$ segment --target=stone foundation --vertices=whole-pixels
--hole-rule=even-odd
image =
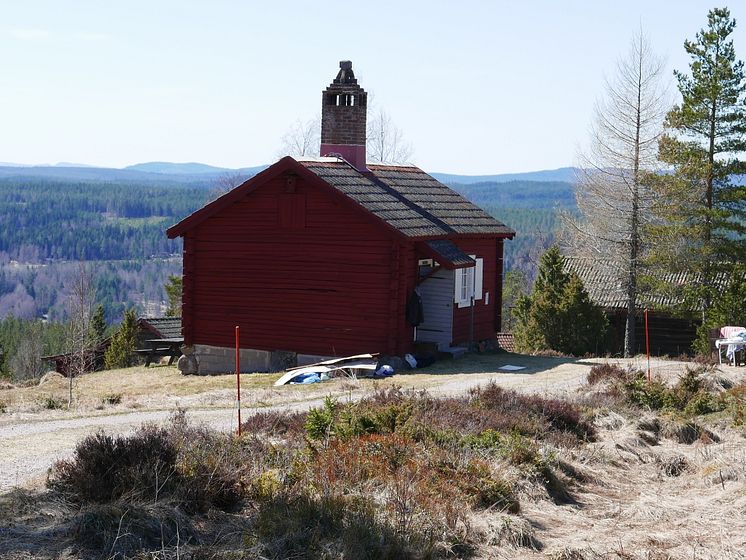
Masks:
[[[182,347],[183,354],[177,365],[182,374],[209,375],[225,374],[235,372],[235,348],[219,347],[199,344],[192,347]],[[282,350],[272,351],[249,349],[240,349],[240,365],[242,373],[275,372],[290,368],[319,362],[330,358],[326,356],[322,356],[303,354]]]
[[[196,344],[194,348],[194,356],[197,362],[197,375],[223,374],[235,372],[235,349]],[[270,368],[271,352],[262,350],[240,349],[240,367],[242,373],[269,372]]]

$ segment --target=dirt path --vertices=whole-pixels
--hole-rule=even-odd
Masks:
[[[133,411],[120,407],[113,413],[93,410],[83,411],[74,419],[59,411],[19,412],[5,414],[0,417],[0,492],[21,485],[37,485],[42,482],[48,469],[56,460],[70,456],[78,440],[101,429],[110,434],[127,434],[145,422],[167,422],[176,407],[175,402],[186,408],[191,421],[206,423],[215,428],[228,431],[237,428],[237,415],[227,390],[214,390],[182,397],[177,401],[166,399],[149,403],[147,407]],[[476,355],[456,361],[443,363],[414,374],[398,375],[382,382],[337,380],[301,394],[291,387],[265,390],[262,397],[247,399],[249,406],[244,408],[244,419],[254,410],[305,410],[321,403],[324,395],[332,394],[340,398],[358,399],[380,386],[399,385],[406,389],[426,389],[433,395],[455,395],[491,381],[518,391],[559,396],[572,392],[582,385],[591,366],[601,360],[568,360],[523,356]],[[654,362],[655,371],[681,371],[682,364],[677,362]],[[504,373],[495,370],[507,362],[527,368],[518,373]]]
[[[77,442],[84,437],[101,430],[111,434],[128,434],[146,422],[166,423],[173,414],[173,410],[131,412],[63,419],[29,421],[25,419],[9,423],[0,427],[0,493],[15,486],[35,485],[43,481],[48,469],[55,461],[71,455]],[[194,409],[188,411],[189,418],[195,422],[208,424],[214,428],[227,431],[237,429],[237,411],[232,408]],[[304,410],[322,403],[321,399],[312,399],[307,401],[257,409],[245,409],[245,416],[256,410]]]

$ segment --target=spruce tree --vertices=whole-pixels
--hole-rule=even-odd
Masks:
[[[134,352],[137,345],[137,323],[134,309],[129,309],[125,311],[123,320],[119,328],[112,338],[111,343],[105,354],[105,365],[106,369],[122,368],[132,366],[135,362]]]
[[[182,291],[183,283],[182,276],[176,275],[170,275],[167,283],[164,287],[168,300],[168,307],[166,313],[167,316],[172,317],[181,317]]]
[[[659,158],[671,166],[671,174],[649,178],[658,198],[655,209],[659,219],[651,228],[651,237],[655,240],[651,248],[651,261],[667,272],[690,272],[701,281],[686,287],[682,294],[687,303],[695,303],[702,312],[704,322],[717,293],[716,279],[719,272],[731,273],[734,265],[746,257],[746,188],[733,183],[732,175],[743,172],[743,164],[738,158],[746,149],[746,83],[744,79],[743,62],[737,60],[731,36],[736,24],[727,8],[712,9],[708,15],[708,26],[697,33],[695,41],[685,41],[684,48],[691,58],[690,73],[675,72],[682,101],[668,113],[665,123],[666,130],[659,143]]]
[[[510,331],[512,326],[514,311],[519,298],[526,295],[528,286],[528,281],[525,274],[522,271],[513,269],[505,274],[503,282],[502,307],[502,330],[506,331]]]
[[[90,338],[92,346],[95,346],[102,341],[105,337],[108,326],[105,317],[105,310],[103,305],[99,304],[96,308],[91,319],[90,332]]]
[[[560,303],[563,289],[569,278],[563,269],[563,261],[558,246],[553,246],[542,255],[531,295],[527,296],[521,296],[517,299],[514,314],[516,322],[514,333],[516,348],[523,352],[533,352],[551,348],[547,337],[560,327],[553,322],[557,317],[556,310]]]
[[[516,347],[520,352],[535,352],[545,350],[554,350],[565,354],[578,355],[589,353],[597,353],[604,349],[607,320],[601,309],[590,300],[587,292],[578,276],[565,272],[563,258],[555,245],[542,255],[536,279],[530,296],[520,297],[516,305],[516,327],[514,331]]]
[[[563,299],[560,306],[560,315],[565,318],[562,330],[558,331],[555,345],[561,352],[573,355],[583,355],[589,353],[597,354],[605,349],[605,335],[607,328],[607,319],[599,306],[592,302],[580,278],[573,273],[564,289]]]
[[[694,343],[694,350],[701,355],[710,355],[710,333],[711,329],[727,326],[741,326],[746,325],[746,284],[746,264],[739,264],[730,277],[729,284],[713,303],[708,313],[707,319],[699,326],[697,339]]]

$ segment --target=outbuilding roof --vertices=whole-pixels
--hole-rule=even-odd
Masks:
[[[138,319],[138,325],[145,330],[151,333],[158,338],[178,338],[182,336],[181,331],[181,317],[143,317]]]
[[[574,272],[580,278],[592,301],[602,307],[614,309],[626,309],[627,305],[626,291],[620,277],[619,273],[610,260],[585,257],[564,256],[564,267],[567,272]],[[672,308],[682,305],[682,299],[676,288],[695,284],[702,281],[699,275],[685,272],[669,273],[658,273],[650,274],[655,282],[669,287],[669,290],[655,289],[641,285],[636,304],[637,308],[646,306],[660,308]],[[721,291],[727,287],[731,279],[728,274],[720,273],[714,279],[716,288]]]
[[[196,225],[247,194],[266,180],[280,173],[296,170],[299,174],[314,177],[403,236],[415,239],[438,238],[463,235],[492,235],[511,238],[516,234],[513,230],[497,220],[453,190],[435,179],[417,167],[411,166],[369,164],[367,172],[357,170],[344,160],[330,157],[299,160],[287,156],[257,175],[168,229],[167,234],[172,238],[183,234]]]

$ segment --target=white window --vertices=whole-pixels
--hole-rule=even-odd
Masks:
[[[475,301],[482,299],[483,277],[483,259],[475,257],[477,255],[469,255],[476,261],[476,265],[473,267],[458,269],[455,275],[455,288],[454,301],[459,308],[471,306],[472,295]]]

